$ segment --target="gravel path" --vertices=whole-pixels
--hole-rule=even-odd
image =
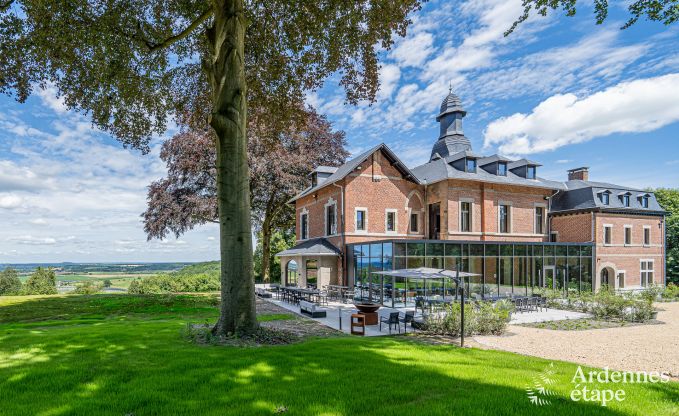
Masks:
[[[655,304],[659,311],[657,322],[652,324],[613,328],[571,331],[543,329],[510,325],[505,336],[476,336],[475,340],[484,347],[503,350],[550,359],[569,361],[597,367],[607,367],[618,370],[670,372],[673,378],[679,378],[679,302]]]

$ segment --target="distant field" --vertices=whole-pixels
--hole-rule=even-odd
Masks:
[[[96,273],[94,274],[57,274],[57,281],[73,281],[82,282],[90,280],[95,281],[111,280],[112,288],[128,289],[131,283],[134,279],[154,276],[159,273],[140,273],[136,274],[132,273]],[[20,275],[20,279],[25,283],[31,274],[25,273]]]

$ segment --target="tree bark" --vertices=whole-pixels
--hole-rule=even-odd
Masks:
[[[257,326],[255,310],[253,261],[250,208],[249,174],[247,160],[247,138],[246,133],[247,91],[244,56],[244,42],[247,23],[242,0],[213,0],[214,14],[213,25],[206,31],[211,54],[203,64],[212,90],[212,111],[209,122],[216,134],[217,164],[217,195],[219,212],[221,273],[221,296],[220,317],[213,330],[216,335],[241,334],[253,331]]]
[[[271,247],[272,230],[271,221],[267,215],[264,220],[262,228],[262,277],[264,282],[269,283],[271,278],[270,273],[271,261],[270,263]]]

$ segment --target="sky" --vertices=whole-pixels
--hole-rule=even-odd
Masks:
[[[530,18],[508,37],[502,36],[522,10],[520,0],[475,0],[456,2],[433,0],[412,16],[413,23],[404,39],[399,38],[390,50],[381,51],[381,85],[376,102],[347,105],[336,75],[330,78],[322,89],[308,93],[307,102],[329,117],[336,129],[346,130],[349,151],[355,155],[383,141],[411,168],[426,162],[438,135],[437,111],[450,88],[460,97],[467,112],[463,128],[476,153],[530,158],[543,164],[537,174],[545,179],[566,180],[566,169],[590,166],[590,179],[637,187],[679,187],[679,23],[671,27],[643,21],[621,32],[628,13],[614,2],[607,21],[597,26],[587,2],[570,18],[558,13]],[[53,262],[129,262],[200,261],[218,259],[218,228],[213,225],[202,226],[178,238],[147,241],[140,218],[146,203],[147,185],[167,173],[159,155],[160,144],[174,132],[155,138],[150,154],[124,148],[115,139],[93,128],[87,116],[66,110],[53,87],[47,87],[22,104],[0,95],[0,263]]]

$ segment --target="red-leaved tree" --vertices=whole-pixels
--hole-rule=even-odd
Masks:
[[[345,149],[345,135],[343,131],[333,131],[329,121],[309,107],[288,127],[281,131],[280,126],[269,123],[262,117],[251,117],[249,125],[248,156],[253,225],[262,237],[262,278],[269,282],[271,236],[275,230],[288,230],[295,225],[294,208],[287,203],[295,194],[309,185],[308,174],[318,165],[335,166],[343,163],[349,154]],[[144,227],[149,239],[155,238],[162,239],[172,234],[178,237],[195,226],[210,223],[218,223],[218,215],[214,139],[211,130],[199,131],[188,129],[179,133],[163,144],[161,158],[167,165],[169,175],[149,185],[147,210],[143,213]]]

